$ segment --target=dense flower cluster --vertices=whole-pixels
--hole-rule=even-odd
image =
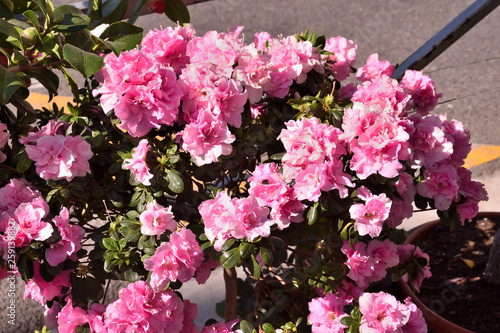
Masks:
[[[63,333],[83,327],[93,332],[240,332],[243,322],[211,323],[200,330],[195,324],[197,305],[178,296],[179,286],[193,278],[202,285],[219,264],[228,269],[241,265],[250,278],[243,282],[257,286],[250,301],[242,301],[249,320],[258,325],[279,316],[290,319],[292,313],[306,318],[311,332],[338,332],[359,328],[360,332],[426,332],[422,314],[409,299],[400,302],[390,294],[365,292],[389,274],[407,281],[418,291],[424,278],[430,277],[429,257],[416,246],[395,243],[393,229],[412,216],[415,203],[442,211],[454,223],[465,223],[476,215],[479,202],[488,198],[484,189],[462,165],[471,148],[469,132],[461,122],[430,113],[441,96],[429,77],[417,71],[407,71],[400,82],[392,78],[394,66],[373,53],[362,68],[355,69],[357,44],[340,36],[328,39],[307,35],[274,38],[264,31],[255,35],[252,43],[244,43],[241,26],[224,33],[211,31],[199,37],[190,25],[149,31],[137,48],[105,55],[99,86],[84,97],[79,122],[72,116],[48,120],[21,136],[12,138],[5,125],[0,122],[0,162],[7,160],[12,139],[22,148],[14,158],[25,175],[3,182],[0,191],[0,277],[5,277],[10,244],[14,244],[18,268],[26,283],[25,298],[35,299],[46,307],[47,324]],[[105,279],[127,280],[130,284],[120,292],[119,299],[106,306],[101,303]],[[275,332],[297,330],[292,321]],[[277,285],[290,295],[279,297],[273,293]],[[359,82],[344,84],[352,72]]]

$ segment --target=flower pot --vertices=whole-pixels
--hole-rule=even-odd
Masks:
[[[400,280],[399,282],[401,290],[405,297],[410,296],[412,300],[422,311],[427,323],[429,331],[437,333],[472,333],[472,331],[457,325],[447,320],[439,315],[424,304],[420,299],[412,290],[406,282]],[[429,236],[440,223],[440,220],[434,220],[419,227],[407,238],[404,244],[415,244]],[[499,212],[479,212],[476,218],[499,218],[500,214]]]

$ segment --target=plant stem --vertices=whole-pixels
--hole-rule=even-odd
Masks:
[[[236,319],[236,312],[237,290],[237,274],[234,267],[229,269],[224,269],[225,293],[226,293],[225,300],[225,321],[228,322],[232,320]]]

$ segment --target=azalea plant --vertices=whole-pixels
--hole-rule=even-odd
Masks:
[[[345,332],[428,332],[421,312],[409,299],[401,300],[379,288],[382,279],[405,280],[418,290],[423,279],[431,275],[428,256],[414,245],[401,245],[401,231],[396,228],[416,210],[436,209],[443,223],[453,229],[476,216],[479,202],[487,198],[483,185],[471,179],[471,172],[462,166],[471,147],[470,134],[461,122],[430,113],[441,98],[429,76],[409,69],[400,80],[393,78],[394,66],[373,53],[362,67],[355,68],[357,44],[341,36],[329,38],[308,31],[295,36],[274,38],[264,31],[244,41],[241,26],[224,33],[211,31],[199,37],[190,23],[146,32],[126,22],[107,22],[93,10],[88,17],[70,6],[53,7],[49,1],[34,0],[34,9],[24,10],[25,22],[6,16],[1,21],[2,90],[0,136],[1,155],[0,174],[0,278],[16,274],[26,282],[25,298],[35,299],[46,308],[46,327],[63,332]],[[193,278],[202,286],[217,267],[224,270],[226,285],[225,322],[208,321],[203,329],[196,327],[197,305],[182,297],[178,289]],[[57,94],[58,80],[51,69],[60,69],[74,92],[74,103],[35,110],[26,101],[30,78],[38,79],[48,90],[50,96]],[[113,279],[130,283],[106,306],[107,285]],[[85,86],[79,90],[67,69],[76,68],[85,78]]]

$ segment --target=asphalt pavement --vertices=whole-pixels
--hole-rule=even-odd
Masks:
[[[272,36],[296,34],[309,29],[327,37],[344,36],[358,44],[357,64],[363,65],[370,53],[378,53],[381,60],[388,60],[395,64],[400,63],[471,4],[473,0],[373,0],[369,1],[313,0],[215,0],[189,6],[191,21],[199,36],[211,30],[226,31],[236,25],[242,25],[248,42],[252,40],[255,32],[268,31]],[[472,134],[473,145],[487,145],[500,146],[500,136],[498,135],[500,94],[500,7],[483,20],[433,62],[424,69],[433,79],[439,92],[443,92],[443,103],[438,106],[435,112],[445,114],[466,124]],[[17,326],[13,328],[7,324],[6,309],[9,300],[6,296],[7,284],[5,280],[0,282],[0,290],[5,291],[0,297],[0,332],[31,332],[43,326],[43,309],[33,300],[22,301],[23,287],[18,280],[16,295]],[[198,289],[195,282],[184,286],[186,298],[198,304],[200,312],[197,322],[200,326],[207,319],[215,315],[213,303],[224,299],[223,286],[220,271],[209,279],[209,288]],[[496,202],[500,197],[500,191],[497,185],[500,181],[500,161],[496,159],[472,168],[474,178],[485,182],[490,198],[489,202],[481,204],[481,211],[499,211]],[[174,25],[164,15],[152,14],[140,18],[137,23],[146,30]],[[406,230],[420,224],[437,218],[434,212],[419,213],[404,225]],[[55,0],[56,4],[69,3],[73,1]]]

